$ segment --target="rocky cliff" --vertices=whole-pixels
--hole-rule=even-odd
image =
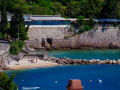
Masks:
[[[0,71],[3,70],[9,70],[11,69],[6,66],[10,61],[11,58],[9,56],[9,52],[5,52],[4,54],[0,55]]]
[[[90,31],[85,32],[81,34],[77,35],[73,37],[71,37],[68,39],[54,39],[53,42],[53,47],[57,49],[64,48],[76,48],[85,49],[100,48],[120,48],[120,31],[118,27],[115,28],[113,27],[104,28],[106,29],[104,31],[102,27],[98,27],[100,28],[90,30]]]
[[[49,28],[51,29],[47,28],[42,29],[40,28],[38,29],[34,28],[29,30],[28,35],[30,38],[29,42],[28,40],[27,43],[27,47],[33,48],[37,49],[35,48],[41,48],[41,47],[43,43],[42,39],[43,40],[44,38],[44,43],[45,47],[50,46],[46,44],[48,44],[48,42],[51,42],[51,47],[54,49],[74,49],[78,48],[81,49],[85,49],[102,48],[118,48],[116,49],[120,48],[120,32],[119,27],[112,27],[108,26],[110,27],[105,27],[103,30],[103,27],[98,27],[89,31],[87,31],[81,34],[79,34],[75,36],[71,37],[67,39],[64,39],[64,36],[68,35],[69,37],[70,33],[68,33],[68,28],[67,30],[63,28],[62,29],[58,28]],[[46,40],[49,39],[48,38],[52,40],[50,41]],[[46,33],[43,33],[44,32]]]
[[[34,27],[33,28],[29,28],[28,32],[28,36],[30,39],[26,41],[27,44],[26,45],[27,49],[31,49],[29,48],[35,49],[33,48],[37,49],[45,47],[47,44],[47,42],[50,42],[50,40],[57,39],[63,39],[64,37],[64,36],[68,35],[68,31],[69,27],[66,28],[62,27],[36,27],[38,28]],[[51,43],[52,45],[52,42]]]

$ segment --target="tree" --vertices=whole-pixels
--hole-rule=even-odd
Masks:
[[[14,82],[13,84],[13,80],[15,76],[14,73],[11,77],[7,77],[9,76],[5,73],[4,72],[0,72],[0,87],[5,90],[16,90],[17,88],[17,86]]]
[[[15,39],[16,40],[18,36],[18,22],[17,18],[18,18],[16,14],[13,16],[12,17],[10,24],[10,28],[9,35],[11,36],[12,40]]]
[[[18,34],[19,32],[19,39],[22,40],[28,40],[29,39],[27,35],[27,32],[29,28],[27,26],[25,29],[25,25],[23,16],[22,13],[19,17],[19,28],[18,28],[19,30]]]
[[[51,10],[55,13],[52,14],[59,14],[64,15],[65,8],[64,5],[63,7],[61,3],[57,2],[51,2],[50,6]]]
[[[85,32],[85,28],[83,27],[85,27],[85,23],[86,23],[84,19],[84,16],[79,16],[77,22],[77,24],[79,28],[79,33],[81,33]]]
[[[71,2],[67,3],[66,8],[66,10],[65,15],[69,17],[70,17],[74,18],[73,17],[75,18],[76,16],[77,18],[79,14],[81,9],[80,8],[80,3],[77,1],[73,2]]]
[[[37,4],[33,4],[33,6],[32,4],[29,10],[31,10],[31,14],[36,15],[50,15],[54,13],[47,7],[42,7]]]
[[[23,7],[26,6],[25,2],[26,4],[26,0],[7,0],[7,9],[10,13],[14,13],[18,12],[19,9],[23,11]]]
[[[77,25],[79,29],[79,32],[77,33],[82,33],[89,30],[93,28],[94,24],[94,21],[92,17],[91,18],[90,16],[88,21],[86,20],[85,22],[84,16],[79,16],[77,21]]]
[[[102,6],[102,1],[100,0],[85,0],[81,3],[83,3],[81,9],[82,9],[81,12],[82,15],[86,17],[85,18],[93,17],[96,18],[99,16]]]
[[[21,40],[28,40],[29,39],[27,35],[27,32],[29,28],[29,24],[26,28],[25,26],[24,19],[22,13],[18,13],[14,14],[14,15],[11,20],[10,32],[9,33],[13,40],[14,38],[16,40],[18,38]],[[13,35],[13,33],[14,33],[14,34]]]
[[[14,42],[10,42],[10,53],[13,55],[17,55],[21,52],[23,51],[23,47],[24,47],[26,43],[24,41],[20,40]]]
[[[118,3],[114,0],[104,0],[103,9],[102,7],[101,14],[101,18],[114,18],[115,10],[116,8],[117,12],[116,10],[117,13],[119,9],[118,8]]]
[[[2,0],[1,3],[2,3],[1,8],[1,27],[0,31],[2,34],[3,40],[5,37],[5,35],[7,31],[9,26],[8,25],[7,17],[6,8],[6,0]]]

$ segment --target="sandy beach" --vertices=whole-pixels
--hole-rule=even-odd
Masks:
[[[48,61],[44,61],[39,59],[35,60],[37,59],[33,59],[33,62],[31,62],[31,59],[27,58],[23,58],[23,59],[19,61],[20,62],[14,61],[10,62],[10,64],[6,66],[13,70],[18,70],[25,69],[38,68],[48,67],[53,66],[57,66],[58,64],[57,63],[53,63]]]

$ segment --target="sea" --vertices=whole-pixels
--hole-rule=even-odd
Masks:
[[[10,77],[13,74],[15,74],[14,83],[16,83],[18,86],[19,90],[67,90],[66,86],[68,85],[68,81],[71,79],[80,79],[84,88],[83,90],[120,90],[120,65],[63,65],[59,66],[47,67],[31,69],[21,70],[11,71],[7,71],[7,73]],[[73,59],[88,59],[86,60],[95,59],[105,60],[107,59],[112,60],[116,60],[120,59],[120,50],[118,49],[100,49],[98,50],[62,50],[48,51],[48,55],[51,56],[61,58],[61,57],[65,57]],[[32,87],[39,87],[39,89],[30,89]],[[24,89],[24,88],[28,88],[28,89]],[[40,53],[40,50],[39,52],[36,53]]]

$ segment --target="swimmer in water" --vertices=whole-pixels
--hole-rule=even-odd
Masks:
[[[58,82],[59,81],[55,81],[56,85]]]
[[[102,82],[102,80],[98,79],[100,85]]]

